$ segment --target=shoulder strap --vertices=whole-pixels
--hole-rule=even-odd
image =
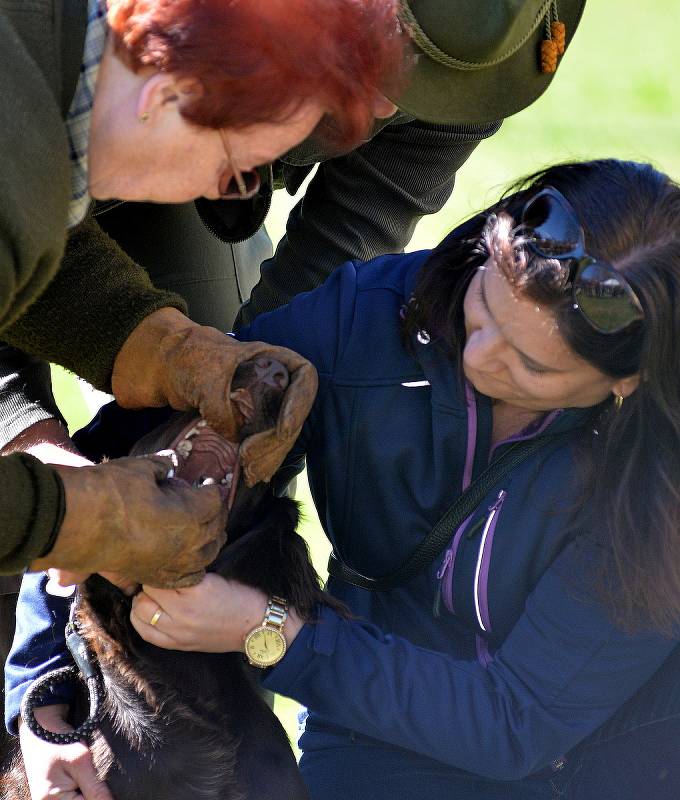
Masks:
[[[549,442],[564,438],[559,435],[550,435],[519,442],[512,445],[497,459],[486,468],[454,502],[410,555],[396,570],[384,576],[375,578],[363,575],[342,561],[335,552],[331,553],[328,564],[329,575],[367,590],[388,590],[404,584],[434,560],[443,550],[451,539],[453,533],[459,526],[475,509],[493,487],[507,474]]]

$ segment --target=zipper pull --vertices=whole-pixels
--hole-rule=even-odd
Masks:
[[[488,516],[481,516],[475,523],[466,534],[466,539],[471,540],[484,526],[487,522],[489,518]],[[507,493],[506,490],[501,490],[498,495],[495,501],[488,509],[489,514],[491,514],[499,509]]]
[[[437,579],[441,581],[452,559],[452,552],[450,548],[446,551],[444,560],[441,566],[436,575]]]
[[[437,586],[434,599],[433,608],[433,614],[434,618],[439,618],[441,615],[442,587],[442,579],[452,560],[452,551],[450,547],[445,554],[444,560],[437,573]]]
[[[500,490],[498,494],[497,498],[493,505],[488,508],[489,512],[493,512],[498,510],[504,499],[507,493],[506,490]]]

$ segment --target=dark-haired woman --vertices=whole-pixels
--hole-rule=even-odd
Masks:
[[[295,698],[309,709],[300,764],[313,799],[380,798],[495,800],[563,797],[569,800],[672,800],[680,791],[680,691],[676,675],[680,624],[680,454],[680,347],[680,188],[648,165],[603,161],[551,167],[452,233],[435,251],[384,257],[363,265],[345,264],[325,286],[256,321],[245,335],[290,346],[314,362],[320,374],[320,394],[292,456],[306,456],[314,499],[338,558],[365,576],[387,575],[401,565],[449,506],[492,464],[519,443],[536,442],[536,451],[502,474],[454,530],[444,551],[395,588],[373,592],[332,577],[328,589],[351,608],[351,619],[323,608],[316,624],[303,623],[290,607],[282,626],[287,648],[282,657],[262,657],[264,686]],[[200,586],[174,592],[146,588],[135,599],[132,622],[144,638],[161,647],[207,651],[247,650],[244,640],[264,619],[269,598],[243,585],[209,575]],[[10,660],[10,718],[32,670],[26,638]],[[25,586],[20,620],[28,630],[48,629],[39,594]],[[21,733],[25,755],[32,752],[31,734]]]

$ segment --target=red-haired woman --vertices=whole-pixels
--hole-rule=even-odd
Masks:
[[[91,199],[147,200],[174,203],[195,198],[248,197],[258,186],[257,165],[269,162],[320,127],[338,147],[352,147],[366,135],[388,77],[398,74],[404,57],[392,0],[200,0],[81,0],[72,4],[43,0],[27,5],[0,0],[0,48],[4,56],[0,87],[5,102],[0,141],[4,155],[0,209],[0,333],[5,341],[41,358],[60,363],[116,396],[124,406],[163,405],[198,408],[223,432],[233,428],[225,398],[236,363],[253,353],[216,331],[191,323],[181,297],[153,288],[145,273],[106,237],[88,214]],[[218,546],[223,525],[220,497],[215,488],[177,490],[158,484],[169,468],[166,461],[120,462],[94,467],[47,467],[23,453],[0,460],[4,512],[0,548],[0,573],[49,566],[85,571],[113,568],[168,586],[189,575],[195,580]],[[272,442],[251,442],[249,480],[268,476],[303,420],[315,379],[302,360],[284,352],[279,355],[297,375],[288,398],[285,424],[272,458],[261,456]],[[164,519],[171,519],[178,536],[158,538]]]

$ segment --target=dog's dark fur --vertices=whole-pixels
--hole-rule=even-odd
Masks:
[[[283,728],[254,687],[254,675],[240,653],[210,654],[162,650],[144,642],[129,624],[130,599],[100,576],[91,576],[83,590],[77,616],[83,634],[102,671],[106,692],[104,715],[92,749],[97,771],[108,783],[116,800],[300,800],[308,797]],[[292,499],[275,497],[268,486],[259,485],[249,491],[241,483],[228,522],[228,544],[210,570],[260,588],[266,593],[286,597],[304,618],[312,619],[317,603],[327,602],[310,561],[305,543],[296,532],[298,510]],[[20,757],[11,772],[2,779],[2,800],[30,800]]]

